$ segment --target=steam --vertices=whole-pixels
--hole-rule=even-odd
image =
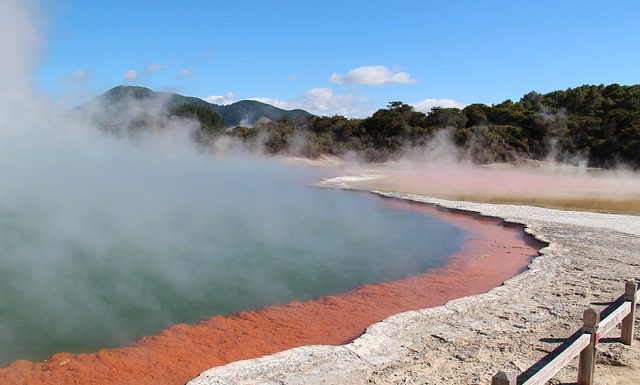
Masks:
[[[397,278],[438,265],[457,248],[463,235],[459,230],[414,214],[379,209],[371,199],[307,187],[308,183],[319,180],[324,171],[288,165],[221,141],[213,144],[226,150],[224,156],[195,147],[191,134],[199,127],[194,121],[165,116],[164,100],[134,102],[116,111],[107,106],[92,105],[107,117],[118,135],[105,134],[85,119],[72,119],[34,91],[31,80],[40,41],[34,10],[18,0],[0,2],[0,22],[6,28],[0,39],[0,76],[3,86],[0,103],[0,307],[0,364],[16,358],[41,359],[59,350],[88,351],[126,343],[139,336],[155,332],[175,322],[195,322],[214,315],[343,291],[362,283]],[[130,136],[116,130],[138,120],[144,110],[145,128]],[[431,233],[439,241],[435,243],[424,235]]]
[[[361,283],[391,279],[421,271],[438,264],[459,245],[463,235],[455,229],[420,217],[376,210],[375,203],[361,197],[355,200],[336,192],[320,191],[305,186],[320,179],[325,170],[294,167],[249,151],[233,139],[223,138],[212,144],[213,153],[195,147],[192,136],[198,123],[165,115],[164,101],[155,99],[151,105],[133,103],[116,111],[94,111],[113,118],[110,123],[120,135],[107,135],[82,119],[71,119],[33,89],[32,78],[40,44],[38,16],[33,3],[20,0],[0,1],[0,21],[5,31],[0,37],[0,210],[0,292],[4,296],[0,313],[0,363],[17,357],[42,358],[56,350],[84,351],[121,344],[176,322],[193,322],[217,313],[226,313],[295,298],[306,298],[344,290]],[[471,166],[451,143],[446,130],[437,134],[425,150],[409,150],[403,159],[390,166],[398,187],[416,186],[436,191],[474,193],[492,187],[513,195],[522,190],[532,194],[543,194],[560,185],[566,195],[581,189],[591,194],[637,194],[640,184],[634,175],[622,171],[602,177],[581,168],[541,175],[536,171]],[[125,135],[116,129],[130,126],[144,111],[147,130]],[[233,251],[242,253],[242,258],[218,258]],[[304,139],[296,136],[291,146],[302,149]],[[235,303],[228,304],[229,293],[237,294]],[[425,259],[425,249],[434,254]],[[430,242],[429,233],[439,242]]]
[[[9,111],[23,103],[33,96],[31,89],[32,76],[38,55],[38,51],[41,41],[37,21],[39,17],[35,9],[34,1],[5,0],[0,3],[0,22],[3,26],[4,32],[0,37],[0,83],[3,89],[0,95],[0,108],[4,110]]]
[[[123,344],[178,322],[195,322],[212,316],[279,303],[337,293],[367,282],[382,281],[413,274],[444,262],[445,257],[455,251],[462,237],[458,230],[409,214],[400,215],[382,210],[369,200],[337,192],[310,188],[305,185],[320,178],[317,171],[310,171],[246,153],[216,157],[194,149],[189,138],[176,131],[163,131],[139,143],[102,135],[82,127],[64,126],[54,135],[18,131],[0,136],[0,244],[0,290],[3,294],[0,318],[0,363],[17,358],[41,359],[57,351],[83,352]]]
[[[424,149],[409,148],[399,159],[376,165],[360,163],[355,161],[345,165],[343,175],[377,175],[376,180],[348,183],[352,187],[388,191],[395,191],[422,194],[447,199],[485,202],[538,205],[557,208],[620,213],[640,214],[640,176],[637,171],[621,166],[615,169],[596,169],[586,167],[587,161],[576,156],[568,163],[555,160],[538,161],[524,160],[518,163],[493,163],[481,165],[472,163],[460,149],[451,144],[447,132],[442,130]]]

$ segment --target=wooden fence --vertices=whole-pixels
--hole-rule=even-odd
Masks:
[[[566,346],[562,346],[561,351],[550,361],[525,380],[521,377],[520,385],[543,385],[579,354],[579,360],[577,380],[577,385],[593,385],[594,375],[596,346],[600,343],[600,337],[604,337],[621,323],[621,342],[626,345],[631,345],[633,338],[636,306],[640,300],[640,292],[638,292],[638,284],[634,281],[626,281],[625,286],[625,293],[621,298],[622,302],[610,312],[604,319],[600,320],[600,313],[592,308],[585,310],[583,316],[583,327],[575,333]],[[492,385],[517,385],[519,378],[515,373],[501,371],[492,377]],[[531,369],[524,372],[530,375]]]

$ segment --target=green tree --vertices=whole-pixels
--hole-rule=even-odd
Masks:
[[[195,133],[196,139],[199,143],[205,143],[222,133],[224,126],[224,122],[220,114],[209,109],[191,104],[182,104],[175,107],[171,110],[171,115],[196,120],[199,124],[199,130]]]

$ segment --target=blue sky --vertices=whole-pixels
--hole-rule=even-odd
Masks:
[[[508,98],[515,99],[532,90],[543,92],[586,84],[615,83],[640,84],[640,1],[327,1],[129,1],[44,0],[39,3],[45,18],[43,51],[36,76],[37,84],[49,94],[75,104],[119,84],[147,86],[155,90],[169,90],[222,103],[251,98],[256,98],[287,108],[302,107],[321,114],[341,113],[352,116],[366,115],[393,100],[401,100],[427,110],[433,104],[460,105],[475,102],[496,103]]]

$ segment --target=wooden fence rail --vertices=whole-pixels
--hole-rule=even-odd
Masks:
[[[600,313],[592,308],[585,310],[583,317],[583,327],[578,332],[578,337],[561,351],[558,355],[527,379],[520,385],[543,385],[552,378],[564,367],[579,354],[578,376],[577,385],[593,385],[596,348],[600,341],[600,337],[606,335],[614,329],[617,325],[622,324],[620,341],[626,345],[631,345],[633,338],[636,306],[640,300],[640,293],[638,289],[638,284],[634,281],[626,281],[625,286],[625,292],[623,296],[623,302],[606,317],[600,321]],[[514,373],[501,371],[492,377],[492,385],[516,385],[519,377]]]

